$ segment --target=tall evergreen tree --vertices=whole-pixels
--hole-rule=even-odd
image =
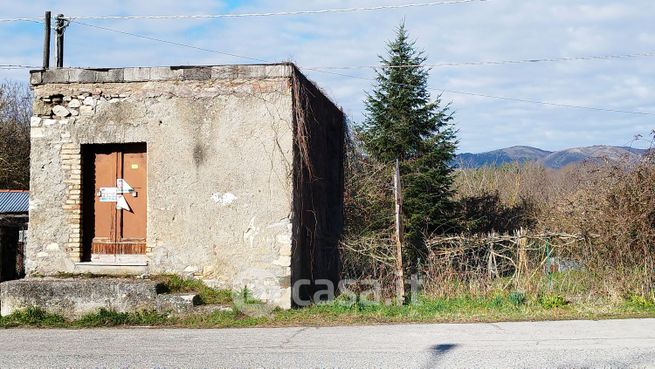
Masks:
[[[428,91],[429,70],[422,66],[426,60],[423,52],[417,50],[414,41],[410,40],[404,23],[398,27],[396,38],[387,44],[387,57],[379,56],[382,66],[377,72],[377,82],[372,93],[368,94],[366,104],[366,118],[358,132],[367,153],[374,159],[390,164],[399,158],[401,165],[401,177],[403,184],[404,212],[409,261],[415,261],[424,252],[423,235],[448,231],[454,224],[454,203],[452,199],[452,168],[450,164],[454,158],[457,143],[454,129],[451,122],[453,118],[449,105],[441,107],[441,95],[433,100]]]

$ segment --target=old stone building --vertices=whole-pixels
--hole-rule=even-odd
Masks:
[[[342,227],[343,191],[344,114],[291,64],[195,67],[165,67],[102,69],[62,69],[31,72],[34,95],[34,116],[32,120],[30,226],[25,265],[28,277],[89,273],[107,275],[149,275],[171,273],[202,279],[209,285],[222,288],[254,287],[256,296],[286,308],[292,305],[292,283],[307,280],[294,295],[311,295],[314,279],[339,280],[337,243]]]

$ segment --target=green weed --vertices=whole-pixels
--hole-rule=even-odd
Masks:
[[[517,306],[521,306],[525,304],[527,300],[525,293],[517,291],[514,291],[509,294],[508,299],[512,305]]]
[[[27,309],[16,311],[10,315],[0,318],[0,326],[5,327],[16,327],[20,326],[41,327],[61,327],[66,324],[66,320],[60,315],[49,313],[42,309],[36,307],[32,307]]]
[[[241,328],[265,325],[274,321],[273,318],[261,317],[257,318],[248,316],[241,313],[236,310],[232,310],[230,311],[218,311],[208,314],[190,315],[180,319],[176,325],[184,327],[205,328]],[[278,319],[276,315],[275,319]]]
[[[97,310],[97,312],[85,315],[74,322],[75,325],[81,327],[107,327],[128,325],[139,326],[143,326],[162,325],[168,322],[166,315],[158,313],[154,311],[145,311],[130,313],[122,313],[111,310],[103,309]]]
[[[554,294],[549,294],[539,297],[539,303],[542,307],[546,309],[550,309],[562,307],[567,305],[568,303],[565,298],[560,295]]]
[[[200,299],[203,304],[216,304],[227,305],[232,303],[232,295],[231,291],[214,289],[208,286],[200,280],[190,279],[185,278],[175,275],[161,275],[152,278],[155,280],[160,281],[163,288],[162,292],[174,293],[185,292],[193,292],[197,293]]]
[[[648,310],[655,309],[655,300],[651,297],[645,297],[641,295],[637,294],[630,294],[626,299],[626,305],[631,308],[634,308],[638,310]]]

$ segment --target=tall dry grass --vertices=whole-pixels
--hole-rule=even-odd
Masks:
[[[655,244],[655,156],[651,152],[639,160],[598,161],[572,165],[560,170],[547,169],[535,163],[508,165],[495,168],[484,168],[459,171],[456,182],[460,202],[466,204],[471,199],[489,197],[495,200],[493,215],[497,224],[525,227],[529,234],[565,234],[578,237],[585,242],[576,242],[564,248],[551,245],[557,257],[573,261],[589,274],[597,278],[596,283],[588,286],[591,292],[612,296],[633,293],[653,297]],[[505,227],[504,229],[483,229],[483,231],[495,231],[510,233],[517,230]],[[539,257],[543,258],[543,251],[540,255],[535,254],[531,265],[538,265]],[[471,223],[470,212],[462,221]],[[469,227],[472,233],[482,230]],[[490,216],[489,211],[478,216]],[[461,280],[472,280],[467,276]],[[504,215],[511,218],[503,220]],[[434,243],[439,244],[437,236]]]
[[[638,294],[652,299],[655,285],[655,156],[649,153],[640,160],[598,161],[572,165],[558,170],[548,169],[535,163],[516,164],[457,171],[455,180],[456,198],[460,206],[456,215],[460,227],[453,234],[426,236],[430,252],[418,271],[423,277],[425,292],[432,295],[483,294],[499,290],[518,290],[538,294],[547,289],[562,290],[572,298],[602,298],[619,299],[630,294]],[[348,215],[350,223],[343,248],[345,270],[349,277],[362,276],[392,280],[393,240],[392,195],[386,179],[390,174],[383,167],[350,168],[355,175],[350,177]],[[574,269],[561,274],[565,269]]]

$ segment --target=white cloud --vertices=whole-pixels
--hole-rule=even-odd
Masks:
[[[627,53],[655,51],[655,24],[651,18],[655,11],[655,2],[648,0],[621,1],[617,0],[492,0],[486,2],[412,9],[327,15],[186,21],[83,21],[89,23],[181,43],[274,61],[293,60],[301,66],[365,65],[378,63],[377,55],[384,53],[386,41],[393,37],[395,28],[404,18],[411,35],[432,63],[483,60],[498,60]],[[623,60],[438,68],[431,71],[431,87],[495,95],[624,110],[648,109],[655,112],[655,64],[652,57]],[[445,93],[443,101],[453,101],[462,151],[481,151],[518,144],[528,144],[550,149],[597,144],[626,144],[636,133],[647,134],[653,126],[653,116],[637,116],[577,109],[559,108]],[[185,2],[166,0],[156,3],[134,0],[95,2],[70,0],[25,2],[2,0],[3,17],[40,16],[46,8],[72,15],[150,14],[198,14],[228,11],[255,12],[381,5],[377,0],[245,1],[238,7],[235,1],[202,0]],[[105,67],[110,66],[241,63],[248,60],[145,40],[73,24],[67,32],[66,65]],[[305,71],[357,121],[362,119],[364,90],[371,90],[371,70],[347,70],[335,72],[365,79],[351,78],[323,72]],[[41,32],[39,25],[0,24],[0,36],[5,42],[0,45],[0,63],[19,63],[40,64]],[[26,71],[0,71],[0,78],[27,80]],[[402,4],[408,1],[385,0],[383,4]]]

